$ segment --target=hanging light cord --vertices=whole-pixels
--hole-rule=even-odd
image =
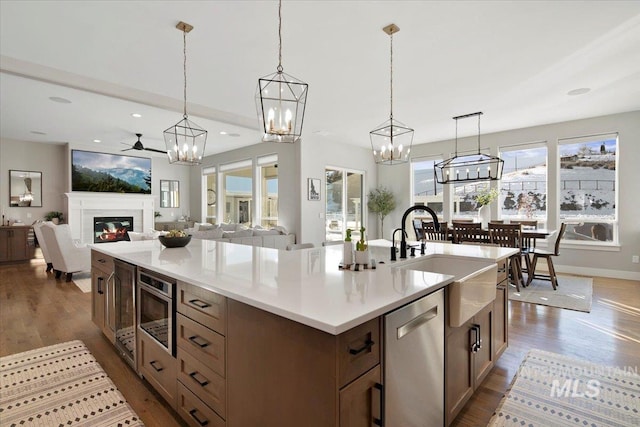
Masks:
[[[282,73],[283,69],[282,64],[282,36],[281,32],[282,26],[282,20],[281,11],[282,1],[280,0],[279,2],[278,17],[279,23],[278,27],[279,41],[279,63],[277,69],[278,73]]]
[[[187,61],[186,40],[186,30],[187,29],[183,28],[183,54],[184,58],[183,63],[184,87],[184,101],[183,116],[186,120],[187,116],[187,76],[186,65]]]
[[[480,126],[481,114],[478,114],[478,154],[480,154]]]
[[[453,157],[457,157],[458,155],[457,147],[458,139],[458,118],[455,118],[455,156]]]
[[[393,32],[391,32],[390,37],[390,118],[392,121],[393,117]]]

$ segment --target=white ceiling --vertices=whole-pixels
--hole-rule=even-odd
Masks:
[[[303,137],[325,138],[369,148],[369,131],[389,118],[389,38],[381,28],[395,22],[402,30],[394,36],[394,117],[415,129],[414,144],[453,138],[453,116],[483,110],[482,132],[485,133],[640,109],[640,1],[283,1],[283,70],[310,85]],[[22,141],[87,144],[99,149],[125,148],[119,143],[135,141],[134,133],[142,133],[145,146],[163,149],[162,131],[182,119],[182,33],[174,27],[180,19],[196,27],[187,37],[189,117],[210,132],[206,151],[207,155],[259,142],[254,97],[257,78],[273,73],[277,64],[277,1],[0,1],[0,138]],[[584,86],[592,89],[586,95],[568,96],[567,92]],[[71,99],[71,105],[52,102],[50,96]],[[461,127],[461,135],[476,133],[475,126]],[[240,135],[233,137],[218,134],[222,131]],[[130,117],[135,111],[144,117]]]

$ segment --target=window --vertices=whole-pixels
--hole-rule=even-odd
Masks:
[[[617,154],[618,140],[617,133],[559,140],[560,174],[560,198],[559,202],[560,220],[568,224],[564,240],[590,242],[607,242],[614,243],[618,242],[617,229],[617,172]]]
[[[202,172],[203,174],[203,186],[205,193],[203,196],[204,221],[215,225],[217,217],[217,209],[218,205],[217,200],[217,176],[215,167],[205,167]]]
[[[363,224],[363,206],[362,208],[364,181],[363,173],[344,170],[334,169],[327,168],[325,172],[326,184],[325,212],[326,224],[326,241],[343,240],[347,229],[352,229],[352,236],[359,238],[360,232],[360,228]]]
[[[223,186],[223,193],[221,198],[224,202],[223,218],[225,223],[237,223],[252,226],[253,182],[252,160],[247,160],[221,166],[221,178]]]
[[[260,210],[258,213],[259,223],[262,227],[269,228],[278,225],[278,172],[277,155],[258,157],[258,174],[260,182],[259,192],[257,196],[260,201]]]
[[[453,204],[453,219],[476,219],[478,215],[479,206],[476,201],[477,192],[488,190],[491,184],[487,181],[481,181],[479,182],[462,182],[453,184],[453,192],[452,196]],[[479,169],[474,171],[468,169],[465,171],[456,171],[456,175],[462,178],[465,173],[467,177],[480,173]],[[477,152],[459,152],[460,155],[472,155],[477,154]]]
[[[443,185],[436,183],[434,175],[434,164],[443,160],[441,159],[425,159],[412,160],[412,173],[413,203],[422,203],[434,210],[440,219],[443,219],[444,211]]]
[[[502,219],[525,220],[538,220],[538,224],[541,228],[546,225],[547,205],[547,148],[544,142],[543,143],[526,144],[509,147],[501,147],[500,155],[504,162],[503,174],[500,186],[499,208]]]

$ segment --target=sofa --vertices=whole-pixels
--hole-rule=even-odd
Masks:
[[[287,246],[295,243],[295,234],[290,233],[283,227],[279,226],[268,229],[257,226],[250,228],[240,224],[218,224],[214,225],[206,223],[195,223],[194,227],[184,230],[194,238],[209,240],[223,241],[233,243],[286,250]]]

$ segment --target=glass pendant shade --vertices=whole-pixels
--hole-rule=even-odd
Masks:
[[[164,138],[170,164],[193,165],[197,165],[201,164],[206,142],[208,132],[190,120],[185,116],[182,120],[164,131]]]
[[[410,153],[412,145],[414,130],[394,119],[389,119],[375,129],[370,132],[370,136],[374,159],[377,164],[391,165],[408,162],[410,158]]]
[[[256,94],[256,106],[264,142],[272,142],[295,143],[301,138],[308,88],[307,84],[279,70],[275,74],[259,78]]]

